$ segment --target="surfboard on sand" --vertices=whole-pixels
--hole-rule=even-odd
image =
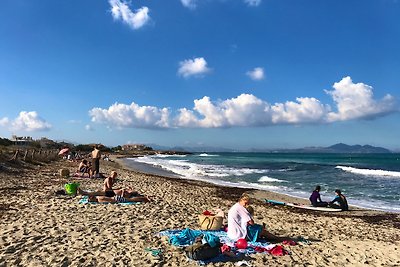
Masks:
[[[273,200],[265,199],[266,202],[273,205],[279,205],[288,206],[296,208],[311,210],[317,211],[330,212],[340,212],[341,210],[342,209],[338,209],[326,207],[316,207],[309,205],[298,204],[294,203],[282,202]]]

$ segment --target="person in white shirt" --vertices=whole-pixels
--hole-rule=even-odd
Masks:
[[[228,213],[228,229],[227,234],[229,238],[236,241],[237,240],[243,238],[253,242],[256,242],[258,238],[264,238],[270,241],[279,241],[280,238],[268,232],[263,225],[255,224],[250,213],[246,208],[250,202],[250,198],[247,194],[243,194],[237,203],[232,206]]]

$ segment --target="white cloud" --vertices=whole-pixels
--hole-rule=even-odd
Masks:
[[[149,8],[144,6],[138,9],[133,12],[130,8],[127,2],[122,0],[109,0],[109,4],[111,5],[111,11],[112,15],[115,20],[121,20],[128,25],[133,29],[138,29],[142,27],[147,24],[150,20],[149,12]]]
[[[209,72],[211,70],[207,67],[207,63],[206,60],[202,57],[199,58],[189,59],[182,61],[179,63],[180,67],[178,71],[178,74],[186,78],[192,76],[200,76],[205,74]]]
[[[4,126],[2,127],[8,126],[9,122],[9,119],[7,117],[3,117],[5,118],[0,119],[0,126]]]
[[[388,94],[384,96],[382,100],[377,100],[373,99],[373,89],[371,86],[361,83],[354,84],[350,77],[344,77],[341,81],[334,84],[333,86],[334,90],[330,91],[324,91],[328,94],[331,95],[337,107],[337,112],[329,112],[327,120],[331,122],[336,121],[340,121],[356,119],[369,119],[381,116],[392,112],[396,109],[396,105],[394,97]]]
[[[169,128],[169,112],[168,108],[160,108],[149,106],[140,106],[133,102],[129,105],[116,103],[109,107],[108,109],[94,108],[89,111],[89,114],[91,117],[92,122],[103,123],[121,128]]]
[[[88,131],[93,131],[94,130],[92,126],[88,124],[86,126],[85,124],[85,129]]]
[[[244,0],[245,3],[250,6],[259,6],[261,4],[262,0]]]
[[[21,111],[16,119],[10,122],[10,125],[12,130],[21,131],[45,131],[50,130],[52,126],[50,124],[40,117],[36,111],[27,112],[25,111]]]
[[[338,121],[357,119],[371,119],[391,113],[400,111],[393,96],[387,95],[380,101],[373,100],[372,87],[361,83],[355,85],[348,76],[339,81],[333,85],[334,91],[326,91],[333,99],[337,111],[336,113],[330,105],[321,103],[318,99],[311,97],[299,97],[294,101],[271,104],[251,94],[242,94],[234,98],[212,102],[209,96],[194,100],[194,105],[193,109],[185,108],[179,109],[173,118],[170,118],[170,110],[166,108],[160,108],[149,106],[140,106],[134,103],[130,105],[120,104],[114,104],[107,109],[95,108],[89,112],[93,122],[105,123],[111,126],[116,126],[122,128],[128,127],[147,128],[212,128],[235,127],[260,127],[287,124],[309,124],[330,123]]]
[[[241,126],[260,126],[268,124],[271,122],[270,105],[250,94],[243,94],[235,98],[230,99],[217,103],[212,103],[209,97],[204,97],[198,100],[194,100],[194,110],[200,115],[200,119],[193,113],[195,112],[185,109],[179,110],[179,114],[176,119],[177,126],[182,127],[202,127],[207,128]]]
[[[265,78],[264,69],[260,67],[257,67],[252,70],[245,73],[253,80],[261,80]]]
[[[182,5],[188,8],[192,9],[196,8],[196,4],[197,0],[181,0]]]
[[[330,106],[321,104],[319,100],[312,98],[305,97],[303,98],[296,98],[297,102],[288,101],[284,103],[276,103],[272,108],[272,122],[275,124],[290,124],[313,123],[319,123],[324,122],[326,113],[330,111]]]

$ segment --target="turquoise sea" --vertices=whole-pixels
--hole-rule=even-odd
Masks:
[[[202,180],[221,185],[252,188],[271,191],[307,199],[316,185],[321,185],[322,200],[328,201],[334,198],[334,190],[338,188],[347,196],[350,205],[371,209],[400,212],[400,154],[341,154],[313,153],[201,153],[182,156],[170,156],[160,155],[126,159],[127,163],[146,172],[168,175],[174,175],[186,179]]]

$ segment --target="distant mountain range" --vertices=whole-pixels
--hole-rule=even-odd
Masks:
[[[377,147],[369,145],[350,145],[339,143],[328,147],[309,147],[294,149],[260,149],[256,148],[245,150],[237,150],[218,147],[169,147],[161,146],[154,144],[149,144],[153,149],[158,150],[168,150],[188,152],[259,152],[282,153],[392,153],[391,151],[385,148],[381,147]]]
[[[349,145],[341,143],[340,143],[327,147],[309,147],[297,149],[280,149],[277,151],[282,152],[288,152],[309,153],[392,153],[391,151],[385,148],[381,147],[377,147],[369,145]]]

